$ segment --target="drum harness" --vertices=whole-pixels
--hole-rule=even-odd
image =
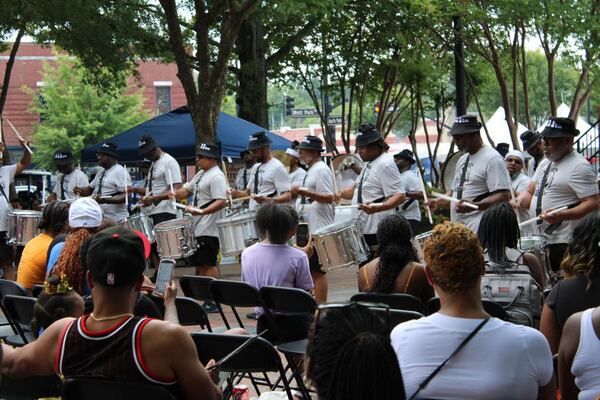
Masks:
[[[0,192],[5,199],[6,199],[8,206],[8,207],[11,211],[13,208],[6,194],[2,183],[0,183]]]
[[[370,175],[371,169],[371,163],[369,162],[361,172],[361,177],[358,188],[357,199],[357,204],[359,204],[363,203],[362,192],[363,184],[363,180],[364,180]],[[385,196],[383,196],[371,202],[372,203],[382,203],[386,200]],[[365,211],[359,210],[363,213]]]
[[[206,203],[200,206],[198,206],[197,201],[197,191],[202,179],[207,171],[203,171],[194,186],[194,188],[192,200],[192,206],[197,207],[200,209],[204,209],[206,208],[216,201],[216,199],[213,199]]]
[[[543,196],[548,176],[552,166],[552,161],[550,161],[548,166],[544,172],[538,193],[536,204],[536,216],[539,216],[542,212],[542,204]],[[544,231],[545,234],[550,235],[555,231],[562,225],[564,221],[560,221],[553,224],[550,224]],[[577,202],[569,205],[568,206],[569,209],[575,207],[581,203]],[[541,225],[544,221],[541,219],[537,221],[537,226]]]

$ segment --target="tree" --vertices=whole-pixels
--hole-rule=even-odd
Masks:
[[[32,97],[31,111],[40,114],[41,123],[34,127],[33,139],[36,147],[34,162],[42,168],[53,169],[53,154],[58,149],[70,149],[77,158],[83,148],[113,136],[146,120],[148,116],[142,111],[143,101],[141,91],[126,93],[126,81],[128,77],[124,72],[112,76],[112,88],[94,86],[86,81],[87,72],[79,60],[72,57],[58,56],[56,67],[44,63],[43,77],[44,85],[39,90],[25,89]]]

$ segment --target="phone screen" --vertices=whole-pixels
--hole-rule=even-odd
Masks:
[[[298,226],[296,234],[296,245],[300,247],[305,247],[308,243],[309,237],[309,233],[308,226],[306,223],[300,223]]]
[[[165,291],[166,285],[172,280],[173,270],[175,265],[175,261],[168,259],[164,259],[160,261],[158,270],[154,293],[159,295],[163,295]]]

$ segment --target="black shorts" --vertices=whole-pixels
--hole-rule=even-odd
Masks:
[[[8,261],[12,262],[14,256],[13,247],[7,244],[7,240],[8,240],[6,231],[2,231],[4,232],[0,232],[0,262],[8,262]]]
[[[217,265],[217,260],[220,248],[219,240],[217,237],[207,236],[200,236],[196,238],[198,246],[196,252],[187,259],[190,265],[195,266],[208,266],[212,267]]]
[[[421,226],[421,221],[409,219],[407,219],[411,227],[412,235],[412,237],[416,236]]]
[[[375,255],[378,248],[378,242],[376,234],[363,234],[363,236],[368,247],[370,252],[369,257],[363,262],[359,264],[359,268],[365,265],[370,261],[375,258]]]
[[[322,266],[318,257],[318,255],[315,249],[313,247],[313,253],[311,257],[309,259],[309,265],[310,271],[311,273],[315,272],[324,274],[326,273],[322,268]]]

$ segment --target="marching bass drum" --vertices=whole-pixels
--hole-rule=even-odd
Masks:
[[[335,178],[338,190],[341,190],[351,186],[354,184],[358,176],[354,170],[348,167],[352,164],[356,164],[362,168],[364,163],[358,155],[350,153],[342,154],[333,157],[331,161],[335,172]],[[350,200],[342,200],[339,204],[350,204]]]
[[[448,156],[443,164],[442,169],[442,183],[444,191],[446,192],[452,189],[452,185],[454,180],[456,169],[457,164],[460,158],[465,152],[459,151],[453,153]]]

